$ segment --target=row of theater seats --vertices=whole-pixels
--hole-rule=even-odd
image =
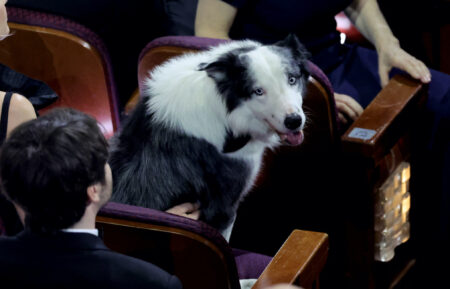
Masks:
[[[409,133],[407,124],[420,107],[425,97],[423,85],[404,77],[395,77],[350,128],[344,128],[337,120],[332,88],[324,74],[310,62],[311,73],[305,105],[311,119],[305,131],[306,142],[298,148],[285,147],[266,154],[264,168],[255,187],[241,206],[230,244],[226,243],[218,233],[207,225],[153,210],[112,203],[108,204],[99,215],[98,226],[107,245],[117,251],[148,260],[179,276],[186,288],[238,288],[239,266],[233,257],[230,246],[271,255],[276,255],[254,288],[281,281],[299,284],[307,288],[318,285],[319,274],[324,268],[322,283],[338,278],[345,278],[349,288],[388,287],[408,265],[414,256],[409,251],[394,257],[396,264],[379,262],[379,240],[375,225],[380,206],[385,206],[378,194],[396,168],[409,158]],[[93,115],[103,127],[105,135],[110,138],[120,126],[120,119],[116,88],[107,49],[100,38],[86,27],[59,16],[10,7],[8,11],[10,26],[15,35],[0,43],[0,62],[18,71],[45,82],[56,91],[61,98],[46,110],[59,106],[69,106]],[[168,36],[153,40],[143,49],[138,61],[138,79],[142,79],[154,67],[171,57],[190,51],[202,50],[221,41],[189,36]],[[328,247],[328,234],[331,248],[327,265]],[[131,110],[138,96],[127,105]]]
[[[72,107],[93,115],[103,127],[105,136],[110,138],[120,125],[119,108],[117,92],[107,48],[98,35],[83,25],[60,16],[20,8],[8,7],[9,25],[15,35],[0,43],[0,62],[24,74],[47,83],[60,97],[54,104],[38,112],[43,114],[55,107]],[[239,279],[244,277],[245,272],[239,269],[251,264],[251,259],[244,260],[245,264],[236,264],[231,247],[218,232],[205,224],[158,211],[110,202],[103,210],[98,218],[98,227],[106,244],[114,250],[150,261],[178,276],[182,281],[184,288],[240,288]],[[292,234],[285,242],[275,263],[288,264],[280,274],[280,265],[269,266],[254,288],[261,288],[269,284],[278,282],[299,283],[307,288],[312,286],[325,262],[327,255],[328,246],[326,234],[307,231],[293,230]],[[155,64],[164,60],[160,59],[147,62],[148,68],[140,66],[141,77]],[[148,46],[143,51],[142,58],[147,60],[146,53],[152,47]],[[291,254],[300,250],[302,254]]]

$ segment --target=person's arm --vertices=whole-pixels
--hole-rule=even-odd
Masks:
[[[237,12],[236,8],[222,1],[218,0],[199,0],[198,3],[195,21],[195,36],[204,37],[226,39],[230,39],[228,34],[235,18]]]
[[[381,84],[384,88],[389,79],[388,75],[390,70],[394,67],[401,69],[407,72],[413,77],[420,80],[425,83],[431,81],[431,75],[424,63],[409,54],[401,48],[398,40],[393,34],[389,26],[381,12],[376,0],[354,0],[352,4],[345,10],[346,15],[350,18],[357,28],[375,47],[377,51],[379,59],[379,73],[381,80]]]
[[[195,22],[195,35],[197,36],[215,38],[230,39],[228,34],[231,27],[236,16],[237,10],[236,8],[220,0],[199,0],[198,3],[197,12]],[[342,94],[335,94],[336,105],[339,111],[338,116],[343,123],[347,123],[347,118],[354,120],[362,113],[363,109],[359,104],[350,97]]]
[[[197,12],[195,22],[195,35],[197,36],[215,38],[230,39],[228,34],[231,27],[236,16],[237,10],[236,8],[220,0],[199,0],[198,3]],[[338,117],[343,123],[347,123],[347,119],[355,120],[362,113],[363,109],[360,105],[349,96],[341,94],[335,94],[336,105],[339,111]]]
[[[12,130],[21,124],[32,119],[36,119],[36,114],[33,106],[27,98],[21,95],[17,94],[13,94],[11,100],[8,118],[7,135],[8,137]]]

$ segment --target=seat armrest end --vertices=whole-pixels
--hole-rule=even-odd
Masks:
[[[298,230],[294,230],[268,265],[252,288],[255,289],[261,289],[271,285],[282,283],[296,284],[306,288],[311,287],[314,281],[318,279],[320,273],[325,265],[328,254],[328,236],[326,233]]]

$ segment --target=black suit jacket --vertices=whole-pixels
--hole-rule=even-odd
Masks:
[[[41,236],[25,231],[14,237],[0,237],[0,288],[75,288],[79,289],[96,288],[125,288],[129,289],[142,288],[148,289],[159,288],[182,288],[181,284],[177,277],[171,275],[154,265],[140,260],[111,251],[104,244],[101,239],[91,234],[83,233],[59,233],[53,236]]]

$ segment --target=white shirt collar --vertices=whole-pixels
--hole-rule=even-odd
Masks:
[[[96,236],[98,236],[98,230],[96,229],[74,229],[68,228],[70,229],[62,229],[63,232],[72,233],[87,233],[92,234]]]

